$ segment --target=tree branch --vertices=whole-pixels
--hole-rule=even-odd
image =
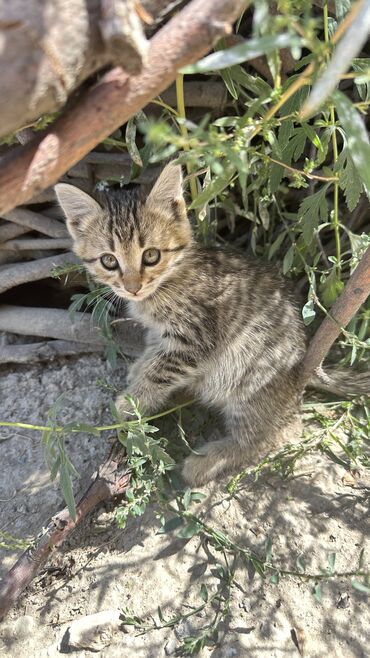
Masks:
[[[125,469],[125,458],[121,444],[115,443],[105,463],[99,467],[97,473],[93,476],[94,480],[76,506],[76,520],[72,519],[66,507],[54,516],[33,545],[24,552],[2,580],[0,584],[0,621],[17,600],[22,592],[37,574],[49,557],[53,548],[61,545],[86,515],[100,503],[114,498],[123,494],[129,483],[129,475]]]
[[[0,214],[28,201],[38,192],[54,183],[72,166],[76,163],[101,141],[113,132],[153,98],[164,90],[174,81],[177,71],[183,66],[193,62],[209,51],[215,41],[231,30],[231,25],[241,12],[245,4],[245,0],[193,0],[165,25],[150,41],[147,62],[140,75],[130,77],[119,68],[113,69],[103,76],[99,83],[81,96],[74,107],[67,110],[43,136],[38,136],[24,146],[15,148],[2,159],[0,166]]]
[[[312,375],[317,371],[330,349],[336,339],[340,334],[341,328],[346,326],[370,294],[370,246],[363,256],[358,266],[349,279],[343,292],[338,298],[331,309],[330,314],[324,320],[315,334],[306,353],[302,366],[302,372],[301,376],[302,386],[306,385]]]

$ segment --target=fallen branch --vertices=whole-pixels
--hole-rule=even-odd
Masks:
[[[0,347],[0,364],[18,364],[33,363],[47,361],[49,362],[57,358],[73,356],[89,353],[101,353],[104,347],[95,343],[88,343],[60,340],[53,340],[35,343],[6,345]]]
[[[64,224],[53,219],[51,219],[39,213],[36,213],[27,209],[19,208],[3,214],[3,217],[7,220],[25,227],[29,230],[35,230],[50,237],[57,238],[64,238],[68,236],[67,230]]]
[[[0,293],[22,284],[43,279],[50,277],[53,269],[69,263],[76,263],[77,259],[75,255],[71,253],[66,253],[39,259],[28,262],[24,262],[10,265],[6,265],[1,269],[0,286]]]
[[[301,377],[302,385],[306,385],[310,378],[320,367],[322,362],[328,353],[335,340],[340,334],[341,328],[346,326],[370,294],[370,246],[363,256],[359,264],[349,279],[343,292],[338,298],[331,309],[330,314],[324,320],[315,334],[306,353],[302,366],[302,373]]]
[[[75,313],[73,323],[67,310],[61,309],[27,307],[7,305],[2,305],[0,308],[0,331],[5,331],[22,335],[28,335],[93,344],[97,346],[104,346],[104,340],[99,330],[93,326],[92,315],[87,313]]]
[[[27,335],[57,339],[62,342],[67,341],[76,343],[76,351],[81,343],[89,346],[91,350],[103,348],[106,343],[99,329],[95,327],[93,315],[85,312],[76,312],[72,320],[68,311],[63,309],[26,307],[9,305],[1,305],[0,310],[0,330],[21,335]],[[142,353],[144,344],[144,329],[139,323],[128,318],[121,318],[112,322],[112,329],[115,341],[123,353],[129,356],[137,356]],[[50,343],[51,348],[56,343]],[[32,346],[21,346],[27,348]]]
[[[28,201],[37,193],[56,182],[61,176],[99,143],[118,128],[152,99],[166,89],[174,80],[180,68],[195,61],[209,51],[215,41],[231,31],[231,25],[244,8],[244,0],[193,0],[165,25],[150,41],[147,62],[140,75],[131,78],[119,68],[113,69],[103,76],[98,84],[80,96],[76,104],[64,113],[45,133],[24,146],[16,147],[3,157],[0,166],[0,214]]]
[[[28,227],[21,226],[11,222],[3,222],[0,226],[0,243],[16,238],[30,231]]]
[[[132,0],[56,0],[14,0],[0,4],[0,30],[2,41],[7,44],[1,51],[0,59],[2,74],[0,82],[0,93],[2,104],[0,135],[6,135],[17,130],[23,139],[21,128],[32,123],[45,113],[55,112],[64,105],[68,97],[85,80],[94,73],[111,64],[122,66],[129,73],[139,73],[146,58],[148,45],[139,16],[139,3]],[[154,2],[150,4],[154,17],[159,15]]]
[[[67,238],[55,239],[36,239],[13,240],[9,240],[0,244],[0,251],[5,250],[15,251],[36,250],[50,250],[71,249],[72,245],[72,240]]]
[[[37,574],[41,567],[45,564],[54,548],[61,545],[87,514],[103,501],[111,500],[123,494],[129,484],[129,475],[125,469],[125,459],[123,449],[119,444],[115,444],[104,464],[99,467],[97,473],[93,475],[94,480],[76,506],[76,520],[72,519],[67,508],[56,514],[51,520],[46,528],[31,547],[24,552],[2,580],[0,584],[0,620],[14,604],[22,592]]]

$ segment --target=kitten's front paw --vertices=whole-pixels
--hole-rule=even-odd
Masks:
[[[192,486],[200,486],[225,475],[229,471],[233,470],[240,465],[240,457],[238,447],[234,443],[227,439],[212,441],[202,446],[198,449],[199,455],[193,453],[185,459],[182,474],[187,483]]]
[[[193,454],[185,459],[182,471],[182,475],[187,484],[191,486],[191,487],[204,485],[212,479],[209,475],[206,467],[207,459],[206,455],[193,455]]]

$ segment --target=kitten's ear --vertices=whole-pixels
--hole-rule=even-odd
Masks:
[[[147,198],[147,202],[155,201],[155,203],[162,204],[170,204],[174,201],[178,201],[183,199],[182,183],[183,181],[181,166],[170,162],[163,169],[151,190]]]
[[[65,183],[55,185],[55,190],[58,201],[66,216],[67,222],[67,227],[72,237],[76,239],[83,233],[89,219],[98,216],[102,210],[99,204],[90,196],[76,187]]]

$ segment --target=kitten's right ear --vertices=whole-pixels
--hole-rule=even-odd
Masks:
[[[90,196],[73,185],[62,183],[55,185],[55,190],[58,201],[64,212],[67,220],[67,227],[72,238],[76,239],[84,233],[88,220],[99,215],[102,209],[98,203]]]

